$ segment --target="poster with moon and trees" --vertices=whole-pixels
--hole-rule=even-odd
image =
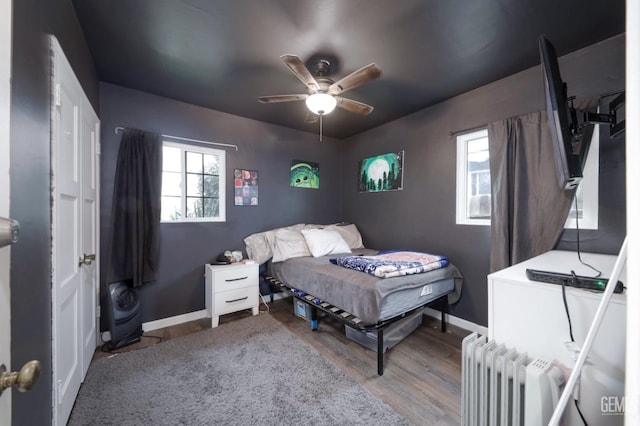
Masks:
[[[403,184],[403,168],[404,150],[396,153],[388,153],[366,158],[360,161],[359,166],[359,171],[358,192],[376,192],[385,191],[402,190]]]

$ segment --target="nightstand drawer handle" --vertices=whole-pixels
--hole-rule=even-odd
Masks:
[[[225,301],[225,303],[232,303],[245,300],[248,299],[248,296],[245,296],[245,297],[237,299]]]
[[[248,278],[248,276],[245,276],[243,277],[231,279],[225,279],[226,282],[230,282],[244,280]]]

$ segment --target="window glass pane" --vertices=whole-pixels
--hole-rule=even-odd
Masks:
[[[194,146],[165,141],[163,147],[163,172],[162,177],[161,220],[165,222],[187,220],[191,218],[211,218],[215,220],[225,220],[225,190],[223,177],[225,168],[225,152],[214,149]]]
[[[210,155],[204,154],[204,173],[208,174],[219,175],[220,168],[218,156],[214,155]]]
[[[467,171],[469,175],[469,184],[467,190],[467,217],[473,219],[486,218],[490,218],[491,208],[490,195],[491,191],[490,182],[489,161],[488,138],[484,137],[475,138],[467,140]]]
[[[468,185],[468,189],[467,198],[469,198],[477,194],[477,186],[478,188],[477,181],[477,175],[474,173],[469,173],[468,176],[468,180],[469,184]]]
[[[220,180],[219,176],[208,175],[204,175],[204,197],[219,197],[219,184]]]
[[[489,165],[488,134],[486,130],[478,130],[457,136],[457,159],[458,163],[457,172],[457,192],[456,223],[469,224],[489,224],[491,209],[491,183]]]
[[[470,157],[475,154],[480,153],[486,152],[487,157],[488,155],[488,137],[481,137],[479,138],[469,139],[467,143],[468,151]],[[480,158],[479,160],[477,158],[471,161],[482,161],[484,159]]]
[[[219,199],[217,198],[205,198],[204,201],[204,213],[205,217],[218,217],[219,215]]]
[[[583,219],[583,191],[584,185],[580,184],[576,190],[575,196],[577,199],[578,209],[576,212],[576,200],[572,200],[571,208],[568,217],[575,220],[572,222],[572,226],[575,226],[575,221],[576,215],[579,219]]]
[[[170,172],[164,171],[162,174],[162,195],[175,196],[182,196],[182,177],[181,173],[177,172]]]
[[[181,172],[181,149],[179,148],[168,146],[163,146],[163,171]]]
[[[203,195],[203,175],[199,174],[187,174],[187,187],[186,196],[199,196]]]
[[[485,171],[479,172],[479,184],[478,193],[481,194],[491,194],[491,187],[490,174],[489,169]]]
[[[203,202],[202,198],[186,197],[186,217],[203,217]]]
[[[182,215],[181,210],[181,197],[161,196],[161,221],[173,221],[181,219]]]
[[[186,151],[186,171],[189,173],[203,173],[203,154],[199,153],[192,152]]]

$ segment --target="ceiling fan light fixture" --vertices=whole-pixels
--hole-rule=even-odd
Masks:
[[[337,104],[337,102],[334,96],[324,93],[314,93],[307,97],[306,104],[309,110],[315,114],[320,115],[324,115],[328,114],[334,110]]]

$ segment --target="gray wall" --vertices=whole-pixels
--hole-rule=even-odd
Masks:
[[[39,425],[50,424],[52,415],[51,398],[51,337],[50,218],[50,92],[50,78],[48,34],[56,35],[92,104],[97,110],[99,86],[92,61],[70,2],[61,0],[22,0],[13,2],[13,39],[11,121],[11,173],[11,216],[21,223],[20,241],[12,247],[11,272],[12,343],[11,348],[12,366],[19,369],[21,365],[32,359],[40,359],[42,370],[38,384],[28,393],[13,392],[13,423],[19,425]]]
[[[339,221],[341,216],[340,171],[340,142],[325,137],[320,143],[319,136],[243,118],[109,84],[100,84],[102,138],[101,177],[101,261],[106,265],[114,177],[120,136],[114,133],[115,126],[132,127],[166,134],[238,145],[240,150],[226,149],[227,220],[223,223],[162,223],[159,280],[140,288],[144,322],[204,309],[204,264],[213,261],[218,254],[228,249],[245,250],[243,239],[252,233],[295,223],[329,223]],[[259,171],[259,206],[235,206],[233,202],[233,185],[232,176],[234,167]],[[321,184],[318,190],[289,187],[289,167],[293,158],[320,163]],[[101,282],[104,288],[106,268],[102,268]],[[107,326],[103,316],[103,330]]]
[[[487,325],[487,276],[489,268],[490,230],[488,226],[455,225],[456,169],[456,138],[450,134],[505,118],[544,109],[544,97],[540,67],[535,67],[459,96],[349,139],[343,144],[343,220],[355,222],[360,229],[366,245],[375,248],[403,248],[427,251],[447,255],[466,277],[461,300],[452,308],[452,314],[481,325]],[[624,137],[611,141],[606,136],[601,138],[600,181],[600,230],[581,232],[581,250],[617,254],[625,234]],[[569,88],[569,94],[582,98],[624,89],[624,34],[560,58],[561,73]],[[375,193],[358,193],[356,188],[358,160],[373,155],[401,150],[405,151],[404,190],[395,192]],[[574,250],[575,231],[566,231],[559,248]]]

